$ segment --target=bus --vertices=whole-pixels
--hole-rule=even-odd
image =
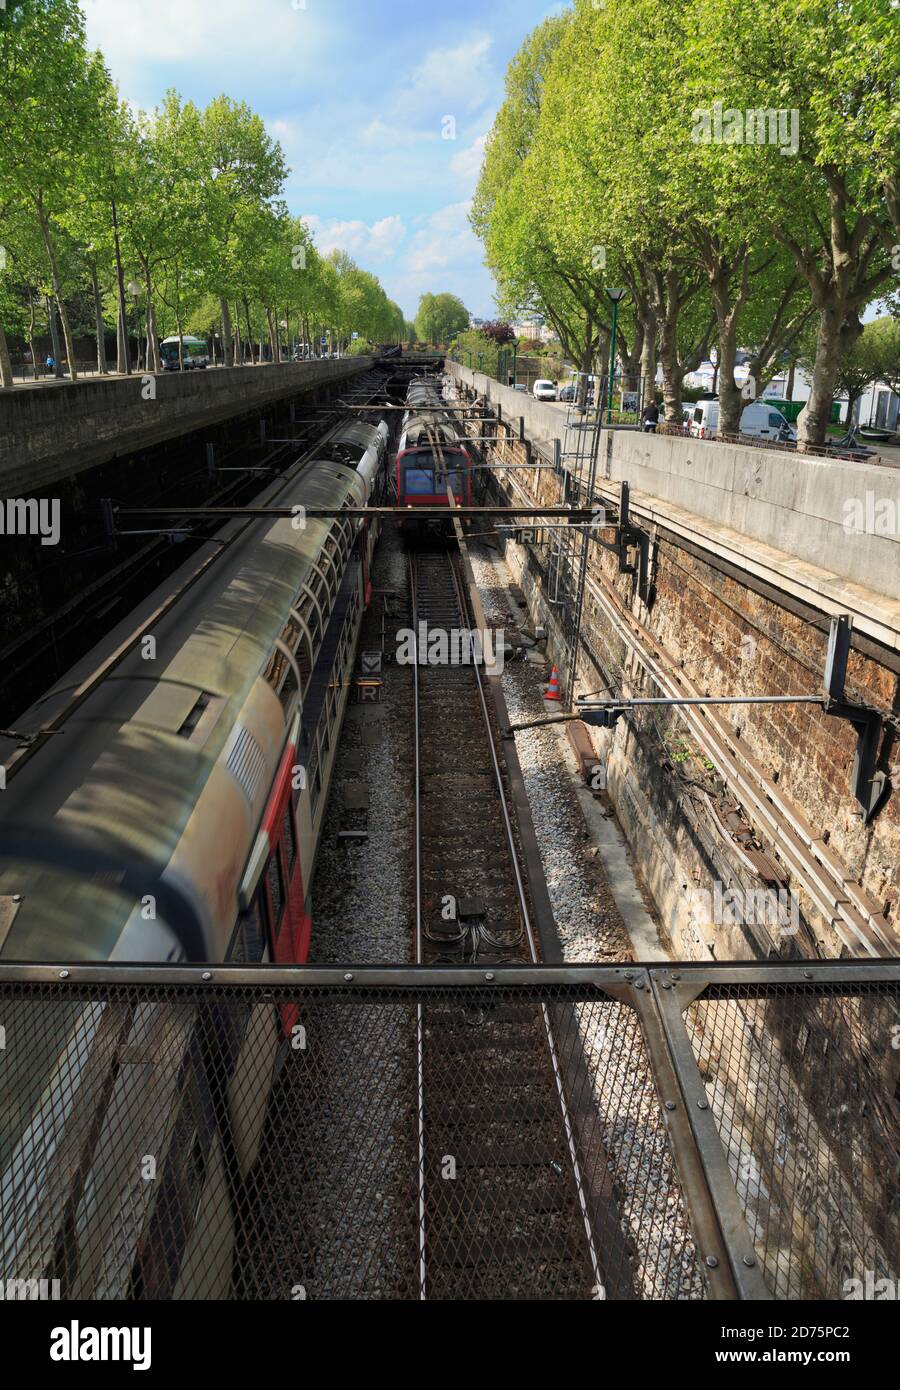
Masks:
[[[185,371],[209,366],[209,354],[207,341],[196,337],[185,335],[182,340],[183,346],[183,359]],[[160,347],[161,358],[165,370],[175,371],[179,370],[179,337],[175,335],[163,340]]]

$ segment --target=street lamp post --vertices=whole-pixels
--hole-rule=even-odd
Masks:
[[[611,424],[613,383],[616,349],[617,313],[619,304],[627,292],[624,288],[607,288],[606,293],[612,304],[612,317],[611,340],[608,388],[607,425]]]

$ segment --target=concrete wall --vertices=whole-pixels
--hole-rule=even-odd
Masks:
[[[120,455],[124,455],[309,390],[338,384],[371,367],[373,358],[357,357],[343,360],[295,363],[120,378],[97,378],[20,388],[0,395],[0,497],[28,495]]]
[[[900,599],[900,470],[881,465],[820,458],[789,452],[673,436],[652,436],[628,428],[614,430],[610,460],[602,449],[606,477],[614,481],[627,480],[633,488],[684,508],[700,518],[718,523],[889,598]],[[448,371],[501,407],[505,417],[524,418],[526,433],[536,441],[560,439],[565,449],[566,411],[558,406],[538,402],[479,373],[448,363]]]

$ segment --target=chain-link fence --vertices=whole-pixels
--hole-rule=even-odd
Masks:
[[[896,1060],[898,967],[880,967],[877,979],[789,968],[787,981],[760,966],[749,981],[735,967],[685,968],[678,978],[660,968],[277,969],[275,968],[0,967],[0,1279],[9,1297],[105,1298],[378,1299],[663,1299],[846,1296],[846,1281],[898,1275]]]

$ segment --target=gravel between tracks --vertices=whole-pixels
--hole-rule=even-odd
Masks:
[[[341,963],[407,963],[411,960],[413,925],[412,693],[407,671],[388,662],[383,667],[382,705],[372,708],[350,706],[342,735],[313,885],[313,925],[311,961]],[[696,1253],[682,1207],[657,1099],[633,1015],[619,1025],[613,1047],[594,1036],[583,1036],[587,1055],[592,1057],[604,1142],[636,1253],[636,1275],[644,1298],[702,1297]],[[515,738],[565,960],[582,964],[632,959],[626,928],[591,842],[568,765],[565,736],[551,730],[529,730]],[[488,623],[513,631],[515,627],[506,566],[494,551],[484,546],[469,549]],[[405,626],[408,613],[405,557],[397,535],[387,530],[378,549],[374,577],[375,589],[394,591],[393,620],[386,618],[386,650],[392,654],[396,628]],[[542,668],[525,661],[508,662],[501,679],[511,721],[545,714]],[[382,1109],[399,1114],[405,1106],[395,1082],[368,1069],[353,1119],[367,1129],[366,1112],[376,1124],[379,1105],[372,1106],[372,1094],[381,1091]],[[377,596],[365,619],[361,650],[380,646],[382,602]],[[353,781],[365,783],[370,797],[368,812],[348,812],[343,805],[343,787]],[[371,1216],[361,1216],[365,1238],[378,1245],[384,1213],[372,1206]],[[338,840],[339,829],[366,827],[369,839],[351,846]],[[343,1124],[324,1142],[336,1159],[347,1138]],[[390,1161],[382,1177],[387,1189],[401,1178]],[[626,1076],[617,1059],[629,1058]],[[353,1040],[341,1037],[350,1052]]]
[[[621,962],[632,958],[627,932],[600,863],[594,852],[568,766],[566,737],[551,729],[533,729],[516,734],[516,745],[565,960],[577,963]],[[511,630],[513,626],[508,588],[511,581],[503,561],[484,546],[470,549],[470,558],[488,623]],[[524,660],[506,662],[502,677],[503,692],[512,723],[545,715],[542,668]]]

